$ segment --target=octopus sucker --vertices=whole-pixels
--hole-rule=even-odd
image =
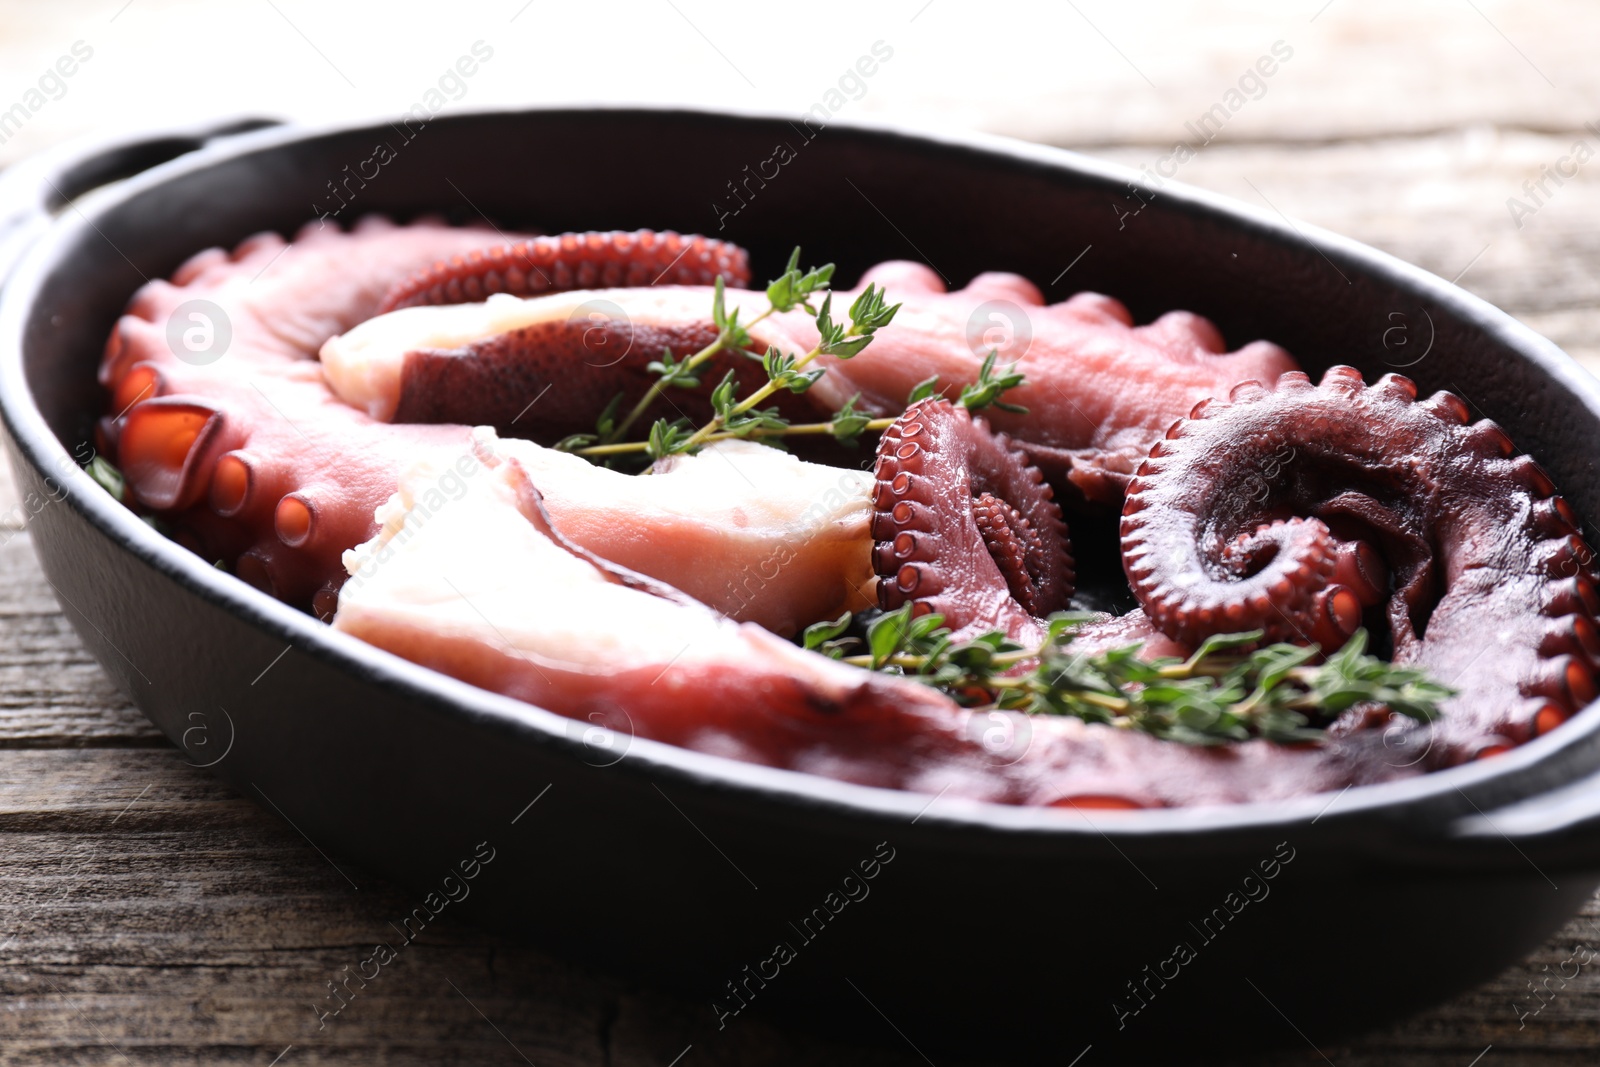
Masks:
[[[1000,628],[1013,637],[1039,634],[1038,619],[1065,607],[1073,592],[1074,575],[1066,528],[1049,486],[1005,436],[991,433],[985,421],[944,399],[927,399],[912,406],[883,434],[876,463],[873,566],[879,577],[878,602],[887,611],[911,602],[915,614],[938,613],[958,636]]]
[[[1429,765],[1457,763],[1504,743],[1521,743],[1595,698],[1593,555],[1575,529],[1573,510],[1556,496],[1550,477],[1491,422],[1466,423],[1464,403],[1444,392],[1419,402],[1412,382],[1390,374],[1368,387],[1354,368],[1334,367],[1313,390],[1295,376],[1274,389],[1235,389],[1228,406],[1211,405],[1163,442],[1160,468],[1148,467],[1131,484],[1123,521],[1123,546],[1131,588],[1152,620],[1166,634],[1189,645],[1247,623],[1272,639],[1317,643],[1331,652],[1385,596],[1396,662],[1424,665],[1458,692],[1429,730]],[[1265,586],[1272,613],[1255,607]]]
[[[643,230],[635,232],[593,232],[534,238],[499,247],[475,251],[433,264],[398,283],[387,295],[378,309],[379,314],[413,306],[480,302],[499,292],[521,297],[559,290],[674,285],[710,285],[720,276],[730,287],[747,287],[750,277],[747,252],[735,245],[701,236]]]
[[[140,403],[123,418],[117,440],[121,467],[138,502],[157,510],[181,510],[193,504],[207,488],[206,454],[217,448],[226,428],[227,416],[207,403],[175,397],[156,397]]]
[[[248,450],[233,450],[220,455],[213,469],[208,501],[212,510],[221,517],[260,522],[275,509],[276,503],[289,493],[295,483],[293,467],[278,459],[261,456]]]

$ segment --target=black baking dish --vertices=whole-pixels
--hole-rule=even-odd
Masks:
[[[1409,1013],[1488,978],[1524,956],[1580,908],[1600,881],[1600,714],[1592,707],[1555,733],[1493,760],[1414,780],[1288,803],[1123,814],[1014,809],[878,790],[734,762],[637,739],[587,737],[568,720],[407,664],[275,602],[166,540],[106,496],[72,461],[105,401],[93,374],[108,330],[134,289],[201,249],[305,223],[332,178],[398,132],[388,124],[257,129],[249,122],[219,132],[167,132],[78,147],[13,168],[0,183],[0,406],[39,558],[74,626],[110,675],[177,744],[201,713],[232,745],[213,769],[287,818],[322,849],[393,877],[424,901],[449,869],[487,843],[495,857],[460,910],[588,961],[669,981],[678,994],[703,1001],[712,1032],[736,982],[751,1004],[898,1040],[885,1018],[934,1060],[952,1048],[1052,1048],[1069,1060],[1088,1044],[1107,1058],[1155,1044],[1197,1049],[1332,1038]],[[1264,336],[1286,346],[1313,373],[1348,362],[1372,377],[1396,368],[1383,335],[1400,320],[1431,331],[1431,354],[1404,369],[1423,389],[1457,388],[1543,464],[1582,514],[1600,514],[1600,386],[1551,344],[1466,292],[1367,247],[1197,191],[1169,184],[1134,218],[1119,210],[1132,173],[1053,148],[834,125],[819,133],[777,117],[640,109],[571,109],[460,114],[432,120],[362,191],[356,209],[407,218],[430,212],[552,231],[646,227],[713,233],[748,246],[760,278],[777,269],[794,242],[836,261],[845,280],[884,257],[924,258],[958,284],[982,269],[1014,270],[1038,281],[1052,301],[1086,288],[1121,297],[1142,322],[1176,307],[1210,316],[1233,343]],[[888,855],[869,891],[811,937],[796,928],[862,861]],[[795,157],[737,213],[727,212],[726,185],[784,143]],[[1250,876],[1269,889],[1220,921],[1206,922]],[[766,970],[777,941],[796,949],[777,975],[751,984],[747,967]],[[1194,950],[1172,975],[1175,942]]]

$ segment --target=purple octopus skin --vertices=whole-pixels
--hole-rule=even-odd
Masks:
[[[933,398],[913,404],[883,435],[876,453],[872,529],[880,608],[891,611],[911,602],[914,614],[938,613],[960,639],[991,629],[1002,629],[1013,639],[1037,642],[1044,633],[1039,618],[1066,607],[1074,589],[1074,567],[1065,526],[1049,485],[1006,435],[991,433],[986,422],[946,399]]]
[[[1424,767],[1447,766],[1502,751],[1558,726],[1596,696],[1597,614],[1594,556],[1580,536],[1576,516],[1535,460],[1516,453],[1506,432],[1489,420],[1470,423],[1465,402],[1445,391],[1419,402],[1414,383],[1393,373],[1368,386],[1351,367],[1335,366],[1315,386],[1303,372],[1284,373],[1273,391],[1251,381],[1234,388],[1230,402],[1202,402],[1155,446],[1129,487],[1121,525],[1124,566],[1132,589],[1157,629],[1190,646],[1215,633],[1263,629],[1268,640],[1315,641],[1331,651],[1362,623],[1388,629],[1395,662],[1424,665],[1436,680],[1458,691],[1431,725],[1395,722]],[[1334,724],[1333,735],[1368,725],[1384,713],[1358,707]]]

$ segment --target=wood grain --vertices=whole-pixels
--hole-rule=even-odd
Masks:
[[[1281,213],[1370,244],[1462,285],[1556,342],[1593,372],[1600,371],[1600,203],[1600,136],[1582,128],[1544,133],[1474,127],[1423,136],[1294,146],[1213,144],[1183,165],[1176,178],[1235,197],[1270,213]],[[1585,141],[1598,158],[1561,187],[1546,184],[1550,194],[1533,214],[1514,220],[1506,202],[1513,197],[1532,205],[1521,185],[1568,154],[1579,139]],[[1167,148],[1117,146],[1095,152],[1138,170],[1159,160]]]
[[[0,747],[149,745],[163,742],[160,734],[112,685],[83,647],[65,618],[33,555],[29,535],[0,527],[0,660]]]

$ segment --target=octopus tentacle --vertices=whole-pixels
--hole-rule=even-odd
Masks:
[[[660,377],[648,368],[666,348],[681,355],[698,351],[717,339],[718,329],[709,317],[713,291],[704,287],[662,286],[656,288],[587,290],[520,300],[503,294],[478,304],[409,308],[373,318],[328,341],[319,352],[328,385],[344,402],[386,422],[464,422],[494,426],[503,436],[524,436],[546,443],[594,429],[595,416],[621,393],[624,406],[638,402]],[[722,351],[702,369],[699,389],[674,390],[671,397],[657,400],[643,418],[710,418],[709,396],[716,382],[730,370],[745,390],[764,377],[749,359]],[[811,419],[811,400],[786,391],[776,402],[788,417]],[[727,289],[728,311],[752,319],[758,294]],[[547,390],[557,390],[534,409],[529,406]]]
[[[867,352],[846,362],[826,359],[830,372],[812,391],[813,400],[835,408],[859,392],[859,407],[879,415],[897,411],[912,387],[932,373],[950,395],[975,379],[977,364],[991,344],[989,332],[974,335],[975,323],[997,331],[1001,363],[1014,363],[1027,381],[1007,394],[1007,400],[1027,409],[1027,414],[997,410],[988,416],[996,429],[1007,432],[1051,482],[1062,504],[1118,505],[1139,460],[1176,416],[1243,379],[1275,376],[1296,366],[1291,356],[1275,344],[1257,340],[1229,353],[1216,326],[1192,312],[1172,312],[1139,327],[1127,307],[1111,297],[1087,291],[1047,306],[1030,283],[1014,275],[984,274],[959,291],[947,292],[936,274],[891,263],[872,268],[861,282],[881,282],[891,299],[908,301],[892,328],[881,332]],[[793,335],[807,328],[797,316],[788,316],[782,327]]]
[[[995,410],[989,416],[1043,472],[1063,504],[1118,505],[1139,461],[1174,418],[1244,378],[1276,376],[1296,365],[1285,350],[1260,340],[1227,353],[1216,328],[1199,316],[1175,312],[1142,327],[1119,301],[1087,292],[1048,306],[1033,285],[1016,275],[984,274],[955,292],[925,266],[891,262],[872,267],[858,284],[879,284],[902,309],[867,350],[847,361],[820,357],[829,373],[802,397],[788,398],[796,417],[837,410],[854,397],[859,410],[878,416],[898,415],[913,387],[932,376],[947,396],[976,380],[990,337],[1003,323],[1011,332],[1000,356],[1027,378],[1007,396],[1029,414]],[[528,427],[510,425],[538,389],[553,380],[585,391],[562,410],[590,414],[619,392],[636,399],[654,379],[646,368],[663,347],[692,352],[707,340],[709,291],[682,287],[593,289],[573,298],[503,299],[439,309],[433,316],[382,316],[338,338],[321,353],[335,393],[378,418],[457,421],[461,409],[450,398],[465,397],[506,435]],[[751,328],[752,350],[810,351],[820,341],[814,316],[802,309],[767,316]],[[728,287],[724,301],[748,324],[768,310],[764,292]],[[738,360],[707,367],[704,379],[713,382],[748,361]],[[837,307],[854,298],[859,288],[834,294]],[[558,437],[593,428],[576,421]],[[679,414],[665,407],[654,414],[671,418]]]
[[[1131,808],[1286,797],[1421,773],[1383,762],[1375,730],[1322,746],[1285,746],[1254,740],[1219,750],[1198,750],[1131,731],[1071,718],[971,710],[908,678],[850,668],[708,608],[704,603],[588,549],[558,505],[558,471],[525,442],[505,441],[481,454],[486,469],[470,481],[461,500],[432,513],[420,501],[439,473],[420,467],[405,473],[376,540],[357,553],[389,560],[345,587],[333,625],[368,642],[469,682],[635,735],[734,758],[877,786],[1019,804]],[[1137,610],[1122,618],[1093,620],[1074,639],[1087,654],[1146,640],[1162,655],[1174,650]],[[630,620],[624,644],[617,643],[617,618]]]
[[[958,635],[999,628],[1014,636],[1037,632],[1037,618],[1064,607],[1073,592],[1074,574],[1065,527],[1049,486],[1004,435],[991,434],[986,423],[948,400],[933,398],[914,404],[884,433],[877,451],[872,523],[874,571],[879,575],[879,606],[890,611],[910,602],[918,615],[937,611]]]
[[[1260,627],[1269,639],[1338,644],[1363,621],[1363,614],[1384,599],[1396,660],[1427,665],[1438,679],[1458,690],[1428,734],[1431,765],[1443,765],[1501,750],[1551,728],[1596,697],[1597,632],[1593,556],[1579,534],[1575,516],[1544,471],[1491,422],[1469,423],[1465,404],[1447,392],[1419,401],[1413,382],[1391,374],[1368,386],[1353,368],[1335,366],[1316,387],[1302,375],[1283,375],[1272,392],[1255,383],[1235,389],[1230,402],[1201,405],[1154,447],[1130,487],[1121,518],[1123,559],[1132,590],[1157,627],[1173,638],[1193,645],[1213,633]]]
[[[406,307],[479,302],[497,293],[525,296],[574,289],[712,284],[720,276],[729,287],[745,287],[751,280],[747,253],[739,246],[702,236],[641,230],[574,233],[534,238],[504,246],[475,251],[434,264],[396,284],[377,311],[381,314]]]
[[[332,608],[330,594],[345,579],[340,554],[373,533],[373,510],[391,494],[401,469],[424,458],[448,463],[471,451],[466,426],[388,426],[352,409],[331,395],[315,355],[325,340],[371,317],[392,286],[428,265],[479,249],[495,240],[493,232],[422,222],[403,227],[375,218],[362,220],[350,232],[310,225],[294,237],[295,255],[283,256],[285,240],[274,233],[251,238],[231,251],[204,251],[181,266],[171,281],[152,282],[137,292],[108,340],[99,375],[111,398],[98,430],[99,448],[122,467],[133,503],[166,519],[176,536],[208,558],[230,565],[246,580],[297,606]],[[230,326],[231,344],[212,362],[198,362],[168,343],[169,320],[197,297],[209,301]]]

